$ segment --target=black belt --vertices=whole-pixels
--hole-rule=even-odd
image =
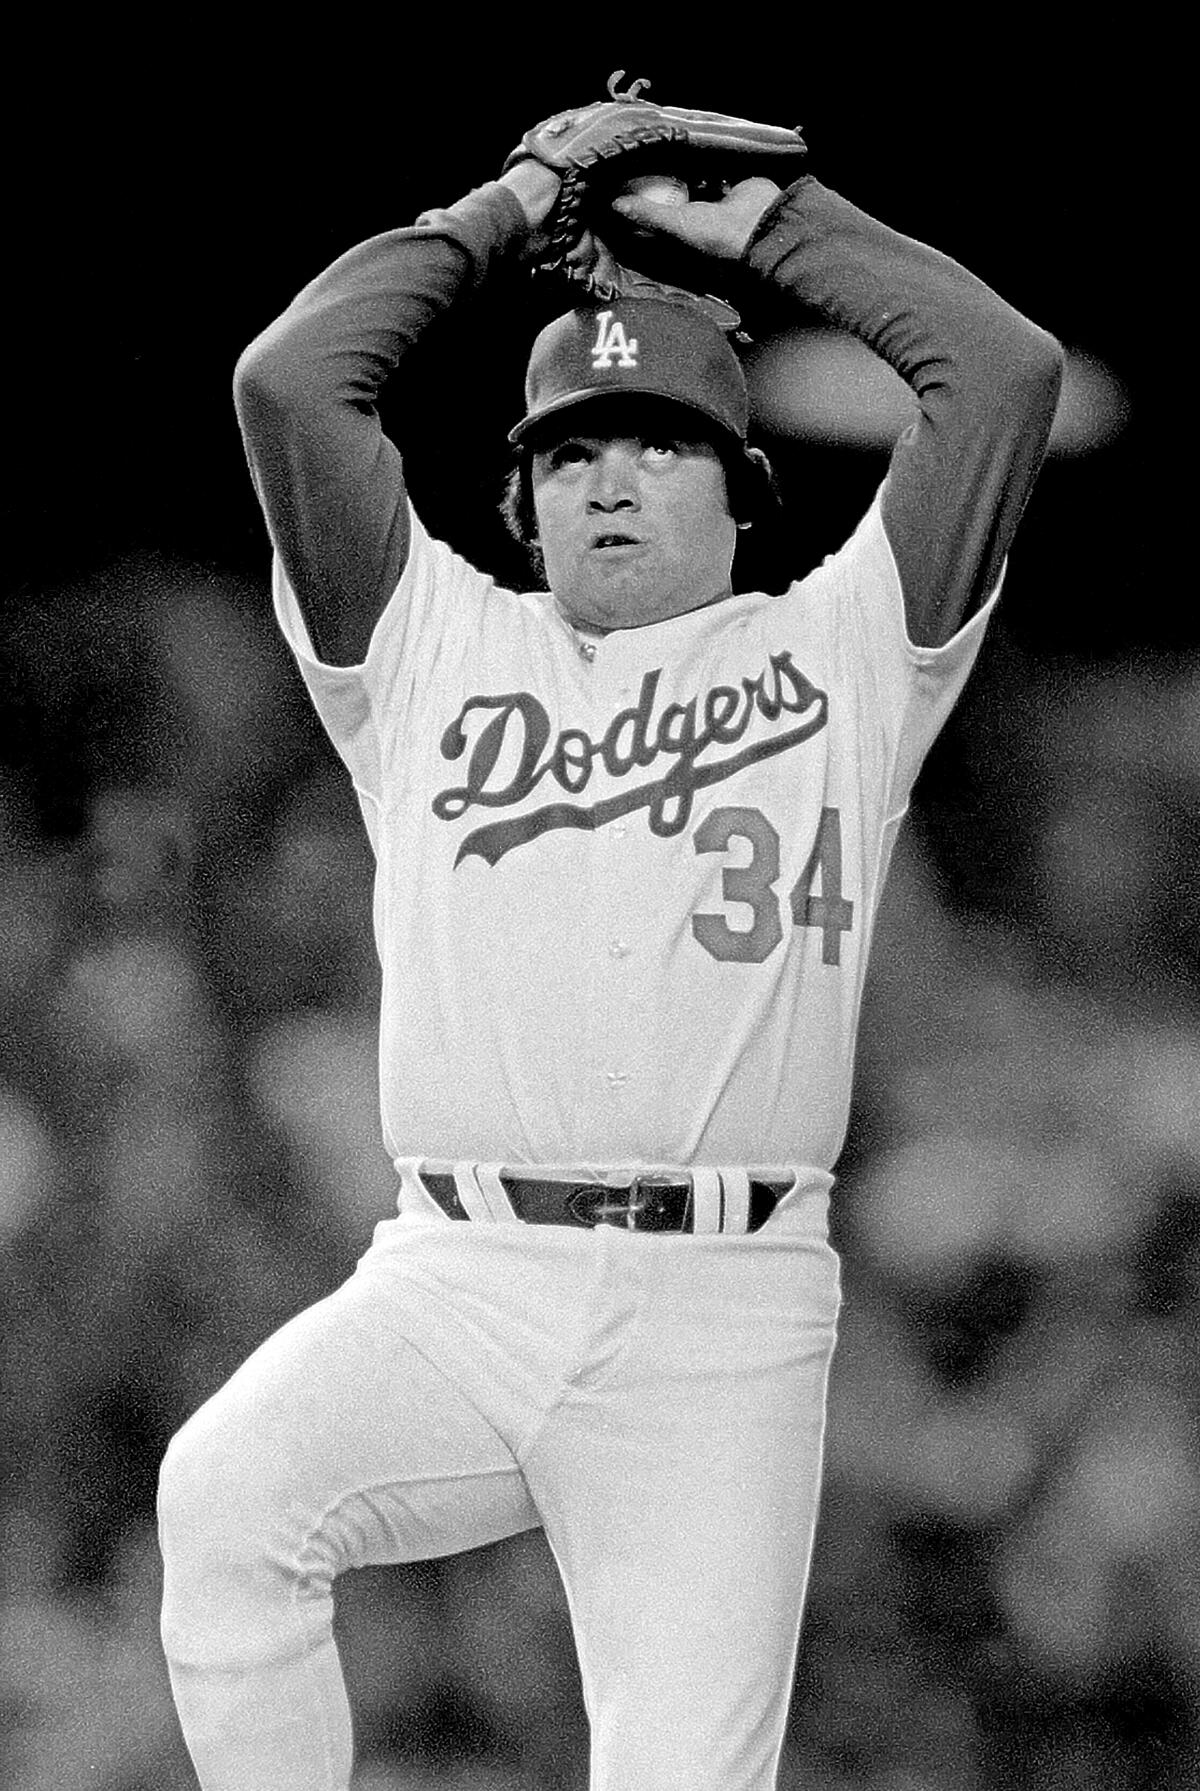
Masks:
[[[529,1180],[502,1173],[500,1182],[517,1218],[527,1223],[569,1225],[591,1228],[605,1223],[639,1231],[693,1232],[694,1228],[694,1203],[691,1179],[652,1175],[636,1176],[626,1188],[602,1183]],[[747,1232],[755,1232],[770,1218],[779,1202],[794,1185],[793,1177],[781,1182],[750,1180]],[[453,1174],[420,1170],[421,1182],[450,1219],[467,1220],[471,1217],[461,1203]]]

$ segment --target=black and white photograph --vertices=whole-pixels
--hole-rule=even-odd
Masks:
[[[642,20],[622,11],[572,21],[389,17],[35,30],[9,81],[0,799],[0,1783],[14,1791],[1200,1791],[1200,614],[1173,540],[1193,401],[1155,100],[1131,47],[1018,19]]]

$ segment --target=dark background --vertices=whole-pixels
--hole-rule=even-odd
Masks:
[[[415,51],[406,25],[380,26],[355,47],[368,71],[348,72],[328,30],[281,39],[252,25],[236,44],[181,40],[168,53],[106,32],[10,74],[11,183],[4,579],[19,731],[50,827],[67,833],[80,824],[80,785],[66,764],[88,756],[63,719],[81,700],[53,692],[34,699],[25,660],[70,659],[91,617],[80,613],[79,584],[117,576],[130,555],[166,555],[240,576],[253,609],[268,571],[268,548],[236,432],[229,387],[236,355],[318,269],[359,238],[406,221],[494,176],[524,127],[561,103],[603,95],[616,49],[589,47],[587,26],[546,46],[533,31],[471,29],[472,57],[462,58],[459,28],[422,22]],[[955,255],[1067,346],[1106,365],[1128,405],[1124,428],[1096,452],[1052,458],[1026,514],[1000,624],[984,651],[1023,689],[1047,661],[1174,654],[1200,640],[1197,604],[1162,552],[1163,520],[1182,484],[1161,419],[1182,383],[1180,350],[1165,340],[1162,319],[1172,260],[1152,85],[1138,81],[1139,40],[1111,44],[997,20],[969,44],[922,27],[915,42],[865,47],[827,22],[775,29],[751,49],[736,41],[684,52],[640,20],[599,26],[664,102],[719,101],[722,109],[803,126],[813,172],[886,221]],[[431,526],[501,577],[519,582],[523,568],[495,515],[529,340],[564,301],[557,284],[533,285],[488,301],[489,328],[471,315],[444,331],[403,408],[385,403],[385,421],[410,453],[410,484]],[[759,428],[790,500],[787,539],[746,538],[737,572],[743,584],[786,581],[841,543],[882,476],[885,453],[793,439]]]
[[[4,78],[7,149],[0,805],[0,1774],[19,1791],[175,1791],[189,1785],[156,1642],[155,1472],[168,1436],[263,1335],[347,1272],[391,1198],[372,1105],[376,968],[369,935],[370,866],[349,789],[268,620],[268,549],[234,425],[230,386],[236,355],[306,280],[346,247],[492,177],[523,130],[561,106],[600,97],[613,68],[652,78],[651,97],[802,125],[814,173],[873,214],[955,256],[1121,387],[1125,425],[1093,452],[1051,456],[1030,502],[980,663],[922,778],[880,920],[835,1219],[848,1296],[831,1397],[827,1485],[783,1776],[785,1791],[1158,1791],[1196,1785],[1200,1618],[1195,1346],[1200,1307],[1200,1025],[1196,974],[1200,919],[1200,625],[1190,579],[1161,549],[1189,519],[1180,477],[1194,384],[1179,334],[1180,234],[1159,125],[1172,46],[1001,16],[746,20],[665,23],[619,9],[500,25],[312,15],[279,27],[34,25]],[[569,1633],[553,1565],[537,1537],[452,1562],[348,1581],[338,1612],[368,1791],[574,1791],[587,1747]],[[532,286],[443,337],[395,422],[429,524],[500,575],[518,576],[495,512],[528,344],[559,295]],[[788,493],[792,533],[752,551],[742,583],[800,573],[844,539],[882,476],[886,453],[761,433]]]
[[[69,70],[50,66],[8,79],[16,110],[7,233],[11,247],[5,564],[18,587],[93,568],[119,553],[152,547],[261,574],[263,542],[234,427],[228,387],[236,354],[316,270],[361,237],[400,223],[494,175],[525,124],[547,114],[547,99],[602,97],[616,49],[527,52],[506,35],[484,42],[466,65],[426,23],[424,47],[409,61],[397,27],[361,49],[370,80],[326,70],[319,47],[240,42],[216,57],[203,42],[157,61],[131,42],[126,68],[101,44],[95,69],[81,49]],[[724,109],[803,125],[814,173],[890,223],[953,253],[1068,346],[1105,361],[1135,400],[1129,427],[1097,461],[1053,469],[1037,502],[1022,557],[1037,568],[1007,607],[1007,623],[1030,640],[1091,652],[1142,640],[1174,646],[1197,630],[1177,580],[1147,589],[1145,498],[1156,454],[1141,396],[1153,360],[1164,380],[1163,282],[1172,249],[1159,234],[1151,95],[1130,87],[1129,43],[1106,54],[1007,26],[971,50],[931,41],[859,57],[794,25],[750,51],[736,44],[685,54],[659,48],[623,23],[600,36],[635,40],[620,55],[652,76],[651,96],[675,104],[716,98]],[[461,479],[487,478],[497,435],[519,412],[524,355],[536,318],[558,309],[554,288],[508,304],[477,351],[453,332],[437,409],[420,420],[438,451],[453,447]],[[806,466],[818,512],[847,473]]]

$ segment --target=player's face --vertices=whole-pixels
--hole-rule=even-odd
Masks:
[[[685,419],[623,413],[611,432],[585,416],[580,432],[566,435],[534,452],[532,467],[533,499],[548,583],[562,614],[577,627],[600,632],[638,626],[699,608],[729,595],[736,526],[729,510],[724,470],[716,447],[689,431]]]

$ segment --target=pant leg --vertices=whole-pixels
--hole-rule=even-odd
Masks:
[[[613,1233],[614,1254],[642,1252],[644,1288],[626,1346],[601,1375],[583,1376],[523,1463],[567,1587],[592,1731],[592,1791],[768,1791],[774,1786],[794,1674],[797,1641],[817,1511],[827,1382],[838,1302],[836,1257],[823,1245],[759,1249],[752,1240],[629,1238]]]
[[[513,1534],[538,1522],[522,1477],[498,1430],[406,1333],[403,1277],[359,1276],[276,1332],[183,1428],[168,1449],[160,1481],[160,1534],[164,1563],[163,1641],[181,1725],[204,1791],[344,1791],[351,1781],[351,1718],[332,1633],[332,1581],[348,1567],[438,1556]]]

